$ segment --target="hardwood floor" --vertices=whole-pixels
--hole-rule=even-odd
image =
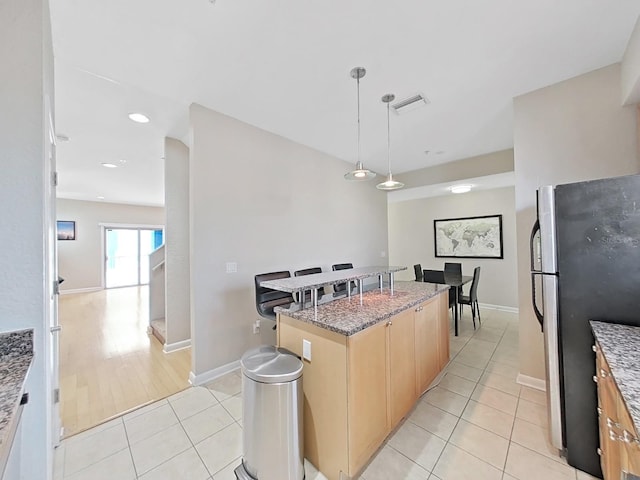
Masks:
[[[161,344],[155,337],[147,333],[148,319],[148,286],[112,289],[97,292],[62,295],[59,302],[59,320],[62,327],[60,339],[60,383],[61,405],[60,411],[65,438],[139,406],[164,398],[188,387],[188,378],[191,365],[191,348],[167,354],[163,353]]]

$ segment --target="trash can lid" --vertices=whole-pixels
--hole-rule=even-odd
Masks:
[[[302,374],[303,365],[300,359],[288,350],[271,346],[264,345],[246,352],[241,359],[241,365],[243,374],[255,381],[263,383],[280,383],[289,382],[298,379]]]

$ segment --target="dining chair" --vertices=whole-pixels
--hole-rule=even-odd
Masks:
[[[415,281],[418,282],[422,282],[423,280],[423,273],[422,269],[421,264],[416,264],[414,265]]]
[[[462,295],[459,296],[460,312],[460,318],[462,318],[463,305],[470,305],[472,310],[472,315],[474,330],[476,327],[475,318],[477,313],[480,326],[481,324],[481,320],[478,302],[477,297],[477,290],[479,281],[480,273],[480,268],[479,266],[474,269],[473,279],[471,284],[470,291],[468,296]]]
[[[335,271],[349,269],[353,268],[353,263],[342,263],[340,264],[336,264],[332,265],[332,270]],[[334,293],[342,294],[342,292],[346,292],[347,284],[345,281],[345,283],[341,283],[333,285]],[[350,290],[355,286],[355,282],[349,282],[349,286]]]
[[[459,274],[460,276],[462,273],[462,265],[461,263],[449,262],[445,262],[444,265],[444,271],[447,273]]]
[[[314,274],[322,273],[322,269],[319,267],[311,267],[313,268],[301,269],[303,270],[294,271],[294,276],[296,277]],[[319,300],[325,294],[324,287],[319,287],[317,290],[317,299]],[[305,294],[305,302],[310,301],[311,297],[311,292],[308,290]],[[299,296],[297,300],[299,301]]]
[[[290,304],[294,301],[293,296],[289,293],[276,290],[260,286],[260,283],[263,281],[287,278],[291,276],[289,271],[282,271],[278,272],[272,272],[255,275],[254,279],[255,289],[255,297],[256,309],[260,316],[272,320],[276,319],[274,308],[278,306],[285,306]]]
[[[445,280],[444,271],[438,270],[432,270],[424,269],[423,272],[423,280],[424,282],[440,284],[446,284]],[[449,296],[449,308],[452,309],[452,314],[455,307],[455,287],[450,287]]]

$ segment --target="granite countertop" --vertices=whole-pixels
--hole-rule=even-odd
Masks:
[[[0,451],[6,447],[7,437],[18,409],[23,392],[26,377],[33,358],[33,329],[13,332],[0,333]]]
[[[629,326],[595,321],[590,321],[595,338],[598,342],[616,383],[633,421],[637,434],[640,434],[640,327]]]
[[[377,276],[383,274],[393,273],[407,269],[407,267],[399,266],[374,266],[370,267],[363,267],[306,275],[298,277],[291,277],[265,281],[261,282],[261,286],[285,292],[294,293],[299,291],[319,288],[325,285],[331,285],[348,281],[368,278]]]
[[[445,285],[410,281],[412,282],[399,281],[395,282],[394,293],[392,297],[388,288],[371,290],[363,294],[363,301],[361,306],[359,295],[354,295],[350,298],[343,298],[321,305],[316,308],[311,307],[301,310],[292,310],[276,306],[275,312],[336,332],[343,335],[350,336],[368,327],[393,316],[405,310],[421,303],[438,294],[449,290],[449,286]]]

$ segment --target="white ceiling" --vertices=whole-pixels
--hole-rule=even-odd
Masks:
[[[56,129],[71,140],[58,143],[59,197],[92,200],[101,195],[109,202],[161,205],[163,201],[163,138],[170,135],[188,143],[188,105],[197,103],[350,162],[356,161],[356,83],[348,74],[353,66],[364,66],[368,73],[361,81],[362,159],[366,166],[384,174],[386,170],[386,110],[379,97],[392,92],[400,99],[420,91],[432,102],[422,109],[391,117],[393,171],[398,173],[512,147],[512,97],[619,61],[640,11],[638,0],[482,0],[400,0],[393,2],[374,0],[185,0],[51,0],[52,23],[56,76]],[[144,126],[129,121],[128,112],[145,112],[152,120]],[[99,163],[127,161],[117,169],[105,169]]]

